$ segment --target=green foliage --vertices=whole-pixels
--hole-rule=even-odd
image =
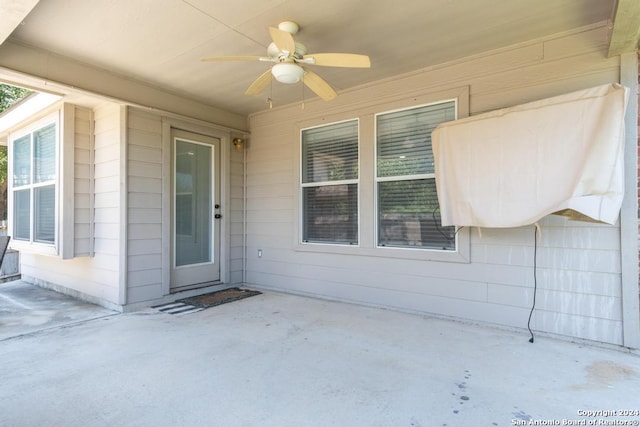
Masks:
[[[17,87],[4,84],[0,84],[0,113],[8,108],[31,93],[29,90]]]
[[[418,157],[407,156],[409,157],[402,157],[378,158],[377,167],[377,173],[379,177],[402,176],[412,175],[425,173],[424,161]]]
[[[7,109],[31,93],[29,90],[4,84],[0,84],[0,113]],[[3,184],[7,178],[7,165],[8,161],[7,154],[7,146],[0,146],[0,184]]]

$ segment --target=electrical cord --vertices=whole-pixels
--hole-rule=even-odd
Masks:
[[[529,340],[530,343],[534,343],[534,336],[533,332],[531,328],[531,320],[536,306],[537,286],[537,238],[538,228],[536,225],[534,228],[534,247],[533,268],[534,288],[533,301],[528,320],[527,327],[531,337]],[[434,222],[434,224],[439,233],[447,240],[454,240],[457,234],[464,226],[457,229],[452,238],[444,233],[439,225],[436,217],[436,213],[439,209],[439,205],[432,211],[432,215]]]
[[[439,209],[439,205],[435,207],[435,208],[432,212],[432,216],[434,223],[435,226],[437,230],[446,240],[453,241],[457,235],[459,231],[463,229],[465,227],[459,227],[455,232],[453,236],[451,237],[444,233],[441,228],[438,224],[438,221],[436,217],[436,213]]]
[[[537,284],[537,236],[538,228],[534,226],[534,248],[533,267],[534,289],[533,302],[529,316],[527,327],[531,336],[529,340],[530,343],[534,343],[534,335],[532,331],[530,326],[533,313],[535,309],[536,304]]]

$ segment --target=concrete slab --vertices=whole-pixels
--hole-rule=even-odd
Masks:
[[[526,334],[395,312],[270,292],[181,317],[150,310],[102,318],[0,341],[0,425],[5,426],[353,426],[506,426],[545,422],[537,425],[569,425],[566,420],[584,423],[606,421],[639,422],[640,357],[624,352],[538,337],[533,345]]]
[[[116,312],[88,303],[70,297],[53,291],[29,284],[23,281],[15,281],[11,282],[0,283],[0,340],[34,332],[45,329],[67,325],[82,321],[116,314]]]

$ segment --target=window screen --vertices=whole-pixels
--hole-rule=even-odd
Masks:
[[[30,190],[13,191],[13,215],[14,223],[13,238],[20,240],[30,240]]]
[[[55,124],[52,124],[33,133],[34,144],[34,183],[38,183],[55,180],[55,164]]]
[[[31,135],[27,135],[18,139],[13,142],[13,186],[15,187],[31,184]]]
[[[56,218],[56,153],[57,127],[56,123],[52,123],[17,139],[12,142],[13,156],[12,192],[13,202],[13,239],[50,244],[55,244]]]
[[[34,240],[38,242],[49,243],[54,243],[55,231],[55,186],[51,185],[47,186],[34,188],[35,193],[34,214],[34,231],[35,233]]]
[[[302,131],[302,241],[309,242],[348,244],[358,244],[358,121],[354,120],[305,130]]]
[[[434,163],[431,142],[431,133],[439,123],[456,119],[455,101],[437,104],[379,115],[376,121],[376,160],[378,242],[378,246],[420,248],[446,250],[455,250],[455,231],[453,227],[440,227],[440,220],[434,174]]]

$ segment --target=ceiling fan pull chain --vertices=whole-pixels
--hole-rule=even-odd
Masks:
[[[304,86],[305,88],[304,81],[304,74],[302,77],[302,82],[301,86],[302,90],[302,102],[301,109],[304,110],[305,108],[305,93]]]

